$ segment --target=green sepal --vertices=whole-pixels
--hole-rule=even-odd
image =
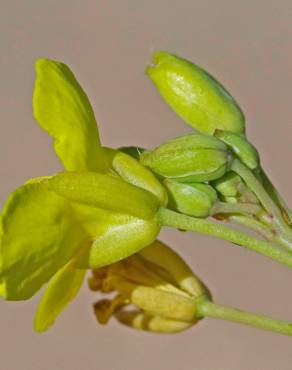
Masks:
[[[136,147],[129,147],[121,148],[117,150],[107,147],[103,147],[105,155],[107,159],[107,163],[109,167],[123,179],[127,182],[148,191],[157,197],[159,201],[162,205],[167,205],[167,193],[163,186],[157,178],[149,169],[142,165],[139,161],[141,155],[144,150],[140,149]],[[135,155],[139,152],[139,156]]]
[[[53,137],[55,151],[66,169],[70,171],[102,171],[106,170],[106,165],[102,149],[100,145],[99,133],[93,111],[87,96],[82,89],[71,70],[64,64],[56,61],[45,59],[39,59],[36,63],[36,78],[33,99],[34,116],[41,128],[48,132],[49,135]]]
[[[176,138],[165,143],[156,148],[152,151],[146,151],[142,154],[140,159],[142,164],[150,168],[157,174],[164,177],[174,179],[180,182],[202,182],[214,180],[224,175],[228,164],[228,153],[226,145],[216,138],[201,134],[193,134]]]
[[[153,54],[152,60],[153,64],[146,68],[146,72],[168,105],[188,124],[200,132],[212,135],[216,129],[218,129],[240,133],[244,133],[245,127],[245,121],[243,113],[233,98],[218,81],[200,67],[190,62],[175,55],[162,51]]]
[[[260,162],[259,155],[256,149],[252,144],[248,142],[244,136],[240,135],[230,132],[218,130],[215,132],[215,136],[224,142],[228,146],[229,146],[239,159],[248,167],[253,170],[257,168]]]
[[[165,179],[164,184],[169,191],[170,206],[176,210],[184,214],[197,217],[208,217],[211,209],[215,203],[217,199],[217,194],[215,190],[210,186],[206,184],[202,184],[190,183],[187,184],[183,183],[179,183],[169,179]]]
[[[71,261],[58,271],[49,282],[44,294],[42,297],[37,309],[34,320],[34,330],[37,332],[44,332],[48,330],[50,326],[52,326],[59,315],[76,296],[81,288],[86,272],[86,270],[77,269]]]
[[[112,151],[111,166],[116,173],[123,179],[127,182],[148,191],[157,197],[159,201],[163,205],[167,205],[167,193],[165,189],[153,173],[134,158],[129,155],[119,151]]]
[[[117,262],[139,251],[153,242],[156,238],[160,231],[161,226],[156,216],[150,220],[143,220],[132,217],[129,217],[119,224],[112,226],[98,238],[96,238],[80,266],[83,267],[89,266],[91,268],[97,268]]]
[[[68,200],[111,211],[130,215],[144,219],[151,219],[155,214],[159,206],[159,200],[150,192],[128,183],[116,176],[109,174],[101,174],[93,172],[85,172],[79,173],[75,172],[59,173],[47,181],[48,188],[60,195]]]

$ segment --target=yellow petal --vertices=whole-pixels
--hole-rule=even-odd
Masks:
[[[34,328],[36,332],[44,332],[52,325],[53,325],[57,317],[64,309],[76,296],[80,289],[85,276],[86,270],[76,269],[71,261],[57,272],[50,281],[41,300],[37,309],[34,321]]]
[[[38,123],[48,134],[54,138],[54,147],[57,154],[66,169],[70,171],[81,171],[85,170],[98,171],[103,171],[106,167],[105,160],[100,143],[98,130],[92,108],[88,99],[71,70],[64,64],[56,61],[45,59],[39,59],[36,63],[36,79],[33,100],[34,115]]]

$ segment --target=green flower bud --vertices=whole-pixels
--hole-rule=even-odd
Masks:
[[[209,216],[210,211],[217,199],[217,194],[215,190],[210,186],[205,184],[191,183],[187,184],[183,183],[179,183],[169,179],[165,179],[164,184],[169,192],[170,207],[171,206],[178,211],[184,214],[197,217],[205,217]]]
[[[253,145],[246,140],[243,136],[226,131],[216,130],[215,135],[218,138],[228,145],[241,161],[252,170],[256,169],[259,165],[259,155],[257,151]]]
[[[227,173],[224,176],[217,180],[212,183],[212,184],[219,193],[224,196],[229,197],[235,197],[239,195],[241,191],[240,191],[243,186],[245,186],[241,179],[238,175],[231,171]]]
[[[221,195],[221,199],[228,203],[235,203],[239,202],[248,203],[253,203],[255,204],[260,203],[255,195],[246,185],[243,181],[240,176],[231,171],[222,177],[215,181],[211,183],[220,195]]]
[[[228,153],[226,145],[216,138],[201,134],[193,134],[176,138],[161,145],[152,151],[146,151],[142,154],[140,159],[142,164],[152,169],[157,174],[167,178],[171,178],[180,182],[203,182],[217,179],[224,175],[227,168],[228,160]]]
[[[161,95],[174,111],[187,123],[197,130],[204,133],[212,135],[216,129],[218,129],[240,133],[244,133],[244,116],[240,108],[223,86],[204,70],[188,61],[166,52],[156,52],[153,56],[153,64],[146,69],[147,74],[155,84]]]

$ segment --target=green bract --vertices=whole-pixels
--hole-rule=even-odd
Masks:
[[[150,168],[156,173],[161,176],[174,179],[180,182],[201,182],[213,180],[221,177],[226,172],[228,161],[228,153],[226,145],[217,138],[201,134],[191,134],[171,140],[163,144],[151,151],[144,151],[140,157],[141,163]]]
[[[237,133],[243,133],[245,129],[244,118],[243,114],[239,107],[229,93],[225,90],[223,86],[204,70],[188,61],[166,52],[156,52],[153,56],[153,64],[147,68],[146,72],[156,86],[162,96],[174,111],[187,123],[200,132],[208,134],[213,134],[216,129],[231,131]]]
[[[0,296],[10,300],[28,299],[40,289],[45,283],[49,282],[36,314],[34,327],[38,331],[44,331],[52,324],[57,316],[79,291],[87,268],[93,268],[116,262],[135,253],[154,241],[161,228],[156,216],[159,205],[167,203],[166,191],[150,171],[146,169],[136,160],[126,154],[101,148],[98,130],[92,109],[87,97],[68,67],[61,63],[45,59],[39,59],[36,66],[37,74],[33,101],[34,115],[40,126],[53,137],[55,150],[66,170],[71,171],[54,176],[33,179],[11,194],[4,207],[0,217]]]

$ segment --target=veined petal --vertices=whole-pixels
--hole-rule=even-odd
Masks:
[[[63,266],[69,261],[82,241],[87,237],[87,233],[80,222],[72,216],[73,210],[68,201],[48,190],[42,182],[23,185],[10,195],[0,217],[0,293],[5,299],[14,300],[28,299]]]
[[[50,281],[40,302],[35,315],[34,324],[34,328],[36,332],[43,332],[53,325],[58,316],[75,297],[79,291],[83,282],[87,270],[76,269],[73,262],[71,261],[57,272]]]
[[[106,164],[100,142],[98,130],[93,111],[88,98],[71,71],[65,64],[56,61],[45,59],[39,59],[36,63],[36,79],[33,100],[34,115],[39,125],[51,136],[55,139],[54,144],[55,151],[66,169],[70,171],[81,171],[85,170],[98,171],[102,171],[106,169]]]

